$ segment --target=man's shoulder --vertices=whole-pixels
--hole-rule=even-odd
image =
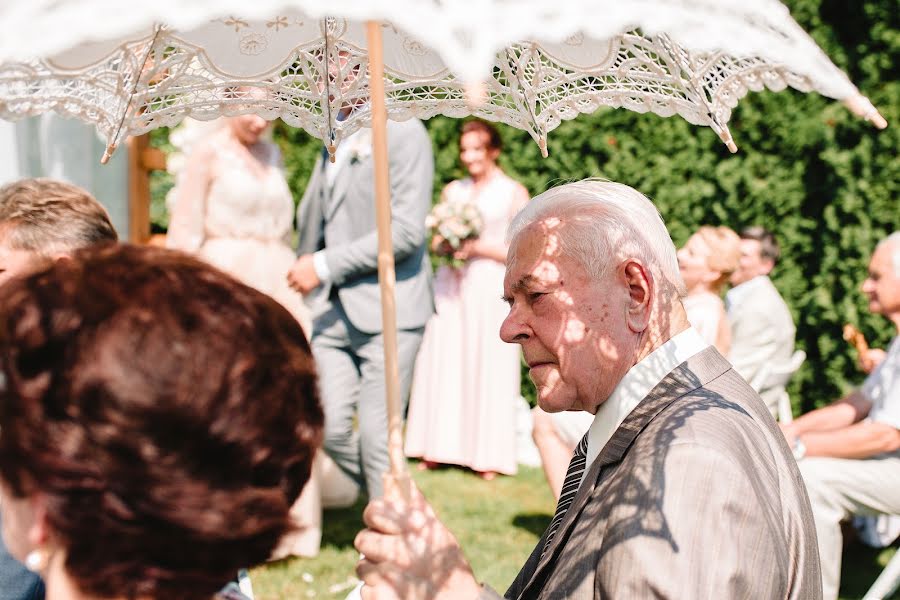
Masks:
[[[413,118],[402,121],[398,121],[388,120],[388,130],[390,134],[401,136],[427,137],[427,131],[423,123],[418,119]]]
[[[777,322],[788,319],[793,323],[789,308],[783,297],[769,278],[765,277],[755,284],[747,291],[745,296],[735,310],[728,314],[732,322],[750,320],[765,323]]]
[[[750,296],[759,300],[763,300],[769,303],[787,307],[784,298],[772,280],[767,275],[759,279],[760,283],[752,288]]]
[[[693,443],[726,449],[733,449],[736,442],[745,442],[749,432],[751,437],[764,436],[760,420],[766,418],[768,414],[764,405],[754,390],[732,368],[714,380],[679,397],[658,414],[646,430],[649,435],[668,437],[672,443]]]

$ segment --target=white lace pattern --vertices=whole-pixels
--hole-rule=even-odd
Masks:
[[[161,126],[174,126],[187,115],[202,120],[248,112],[281,119],[322,139],[339,141],[369,121],[366,37],[362,18],[382,17],[389,118],[396,119],[475,115],[525,130],[545,148],[547,133],[564,121],[606,105],[667,116],[678,114],[694,124],[710,126],[727,142],[730,111],[749,90],[796,88],[845,100],[859,93],[776,0],[555,0],[329,0],[238,0],[160,0],[132,5],[133,15],[118,17],[118,0],[33,0],[0,8],[0,58],[63,52],[52,58],[0,62],[0,117],[11,118],[53,110],[94,123],[110,143]],[[467,100],[468,82],[484,80],[484,103],[474,108]],[[341,106],[357,106],[345,121],[336,120]],[[84,44],[85,30],[104,42]],[[266,94],[249,97],[248,88],[262,88]],[[146,25],[166,16],[167,26]]]

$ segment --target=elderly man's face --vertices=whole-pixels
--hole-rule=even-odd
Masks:
[[[872,257],[869,264],[868,275],[862,285],[862,290],[869,298],[869,311],[887,316],[900,313],[900,276],[896,272],[893,260],[893,253],[899,250],[896,243],[887,243],[878,247]]]
[[[545,411],[584,410],[595,413],[600,403],[606,400],[632,363],[635,336],[625,324],[625,313],[629,296],[627,286],[618,281],[616,269],[602,280],[594,280],[577,261],[560,253],[558,236],[559,220],[551,219],[530,226],[518,235],[510,252],[510,259],[504,281],[504,295],[511,308],[509,314],[502,324],[500,334],[503,341],[520,344],[538,392],[538,403]]]

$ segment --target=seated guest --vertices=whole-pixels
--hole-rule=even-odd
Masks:
[[[77,249],[97,244],[115,243],[117,235],[103,206],[86,191],[71,184],[50,179],[23,179],[0,187],[0,282],[41,267],[56,259],[61,259]],[[0,538],[0,600],[43,600],[44,590],[40,578],[11,557]]]
[[[290,527],[290,508],[309,477],[313,456],[321,440],[323,419],[309,346],[297,321],[274,300],[181,253],[150,247],[110,246],[84,250],[31,274],[11,279],[0,288],[0,486],[4,538],[12,554],[45,579],[47,600],[121,599],[210,599],[240,568],[265,561]]]
[[[741,232],[739,265],[730,278],[733,287],[726,296],[727,315],[731,325],[731,346],[727,357],[737,372],[750,383],[759,372],[788,362],[793,354],[795,327],[789,309],[768,276],[773,269],[780,255],[779,247],[772,233],[761,227],[753,226]],[[778,402],[784,391],[784,387],[767,387],[763,383],[758,391],[773,416],[777,416]]]
[[[867,378],[861,388],[828,406],[811,412],[782,427],[789,444],[793,446],[809,495],[815,520],[822,571],[824,600],[834,600],[838,594],[841,565],[842,539],[839,523],[843,518],[858,514],[900,514],[900,377],[900,342],[896,336],[888,348],[886,356]],[[885,315],[900,332],[900,232],[895,232],[878,245],[870,261],[868,275],[861,290],[868,296],[870,312]]]
[[[682,300],[690,323],[707,342],[714,346],[723,354],[728,354],[731,338],[731,332],[721,295],[725,285],[737,267],[740,256],[740,239],[734,231],[727,227],[702,226],[689,238],[687,242],[677,253],[679,268],[687,290],[687,296]]]

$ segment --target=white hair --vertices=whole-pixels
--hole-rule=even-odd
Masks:
[[[578,261],[592,277],[604,278],[609,270],[627,258],[637,258],[648,268],[655,279],[669,285],[660,285],[659,290],[669,287],[681,297],[685,296],[685,287],[679,271],[675,246],[656,207],[647,197],[627,185],[599,179],[587,179],[550,189],[531,200],[514,218],[507,231],[507,241],[512,243],[521,232],[532,224],[550,218],[559,218],[563,226],[560,230],[559,241],[562,252]]]
[[[885,245],[892,245],[891,252],[891,260],[895,276],[900,277],[900,231],[895,231],[879,242],[876,247],[876,250]]]

